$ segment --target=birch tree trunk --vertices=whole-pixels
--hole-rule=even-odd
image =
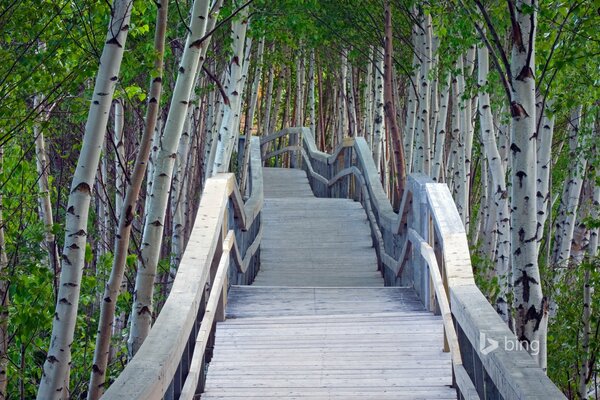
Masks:
[[[240,19],[233,21],[231,35],[233,42],[233,55],[229,66],[229,70],[225,87],[229,100],[229,104],[224,104],[223,117],[219,130],[215,159],[211,176],[219,172],[225,172],[229,169],[230,153],[237,135],[237,127],[235,124],[236,114],[239,115],[241,104],[240,98],[243,90],[242,79],[242,71],[244,56],[244,50],[247,26],[248,24],[248,9],[244,8],[240,13]]]
[[[536,194],[536,143],[535,76],[534,78],[535,60],[536,0],[517,0],[516,5],[510,2],[512,29],[510,40],[512,46],[510,83],[512,88],[510,109],[512,118],[510,146],[512,167],[511,180],[511,259],[514,290],[515,333],[526,349],[531,349],[531,343],[536,340],[539,345],[539,354],[529,351],[541,368],[546,369],[546,342],[548,315],[548,303],[542,292],[538,261],[537,238],[540,233],[537,224],[537,206],[534,201]],[[532,12],[525,12],[524,8]]]
[[[315,99],[315,52],[312,48],[309,57],[309,77],[308,81],[309,89],[308,101],[309,105],[309,123],[310,129],[314,137],[316,137],[316,128]]]
[[[204,60],[201,57],[203,46],[208,46],[208,40],[199,42],[206,32],[209,4],[209,0],[195,0],[191,12],[190,32],[188,34],[173,93],[161,145],[158,151],[153,176],[153,181],[150,204],[146,212],[146,220],[142,240],[141,259],[138,265],[134,293],[130,335],[128,341],[128,348],[130,357],[134,356],[149,332],[152,322],[154,280],[159,259],[165,221],[165,217],[176,153],[187,113],[190,97],[197,71]]]
[[[592,298],[595,288],[591,283],[591,275],[590,266],[586,266],[584,273],[583,302],[582,331],[582,353],[581,366],[579,374],[578,394],[580,398],[584,399],[589,397],[588,393],[587,382],[592,366],[590,362],[590,340],[593,334],[591,322],[592,310]],[[595,180],[591,178],[591,185],[593,189],[591,209],[591,219],[597,221],[599,217],[600,201],[600,185],[597,183],[600,178],[600,168],[596,166]],[[598,240],[599,228],[590,229],[590,237],[588,247],[588,253],[589,257],[593,258],[598,256]],[[597,127],[598,121],[596,121],[595,131],[592,137],[598,134]]]
[[[374,162],[379,172],[381,173],[382,163],[383,140],[385,136],[384,102],[384,61],[380,54],[383,54],[383,49],[378,49],[375,73],[375,100],[373,136],[373,145],[372,149]]]
[[[413,172],[422,173],[429,175],[431,170],[430,165],[430,149],[431,145],[430,140],[430,97],[431,91],[429,75],[432,62],[432,54],[431,50],[432,40],[431,16],[428,14],[422,17],[423,26],[420,36],[421,64],[419,72],[419,100],[417,120],[417,125],[418,129],[415,133],[415,147],[416,153],[413,157]]]
[[[374,94],[373,85],[374,79],[373,79],[375,52],[375,47],[370,45],[369,58],[367,65],[367,74],[365,80],[365,91],[363,108],[365,113],[363,129],[363,135],[368,142],[372,151],[373,151],[373,137],[374,115]]]
[[[96,256],[99,257],[107,253],[109,246],[109,231],[111,223],[110,207],[108,195],[108,166],[109,162],[108,153],[108,132],[106,132],[102,144],[102,151],[100,165],[100,173],[96,181],[96,191],[97,195],[95,199],[97,204],[97,214],[101,222],[98,228],[99,233],[98,235],[97,252]]]
[[[55,277],[58,275],[59,267],[59,258],[58,249],[55,236],[53,232],[54,222],[49,183],[49,162],[46,150],[45,139],[40,124],[35,123],[33,128],[35,140],[36,160],[36,165],[38,177],[38,187],[39,193],[38,197],[40,205],[40,219],[43,221],[45,230],[45,246],[48,253],[49,268],[53,273]],[[43,101],[40,95],[34,96],[34,108],[38,108]],[[42,113],[42,120],[46,119],[45,109]]]
[[[124,108],[121,100],[114,100],[114,117],[115,121],[114,130],[114,146],[116,151],[115,162],[115,207],[114,207],[116,219],[118,222],[123,205],[126,188],[125,170],[126,166],[124,142],[123,136],[124,124]]]
[[[92,189],[97,171],[102,143],[107,124],[112,98],[117,81],[126,41],[132,4],[132,0],[115,0],[111,9],[112,13],[105,44],[101,57],[81,150],[71,186],[65,218],[65,237],[57,305],[55,310],[50,344],[37,394],[38,400],[68,398],[69,394],[68,382],[71,359],[71,351],[77,315],[86,244],[88,215]]]
[[[250,141],[252,133],[252,129],[258,96],[258,91],[262,76],[263,61],[264,43],[265,40],[263,36],[259,42],[256,58],[256,65],[254,79],[252,86],[252,90],[249,108],[246,119],[245,126],[244,158],[241,168],[240,190],[243,196],[245,194],[247,181],[248,167],[250,159]]]
[[[126,190],[123,205],[119,215],[119,224],[117,233],[115,237],[113,262],[109,279],[106,284],[101,305],[92,370],[88,390],[88,400],[96,400],[102,395],[105,382],[106,369],[108,364],[111,336],[113,326],[118,294],[122,284],[125,268],[129,245],[129,241],[137,203],[150,153],[154,133],[159,131],[156,127],[158,116],[162,85],[163,61],[168,10],[168,0],[161,0],[157,5],[157,20],[154,41],[154,46],[157,54],[154,64],[154,70],[156,75],[151,82],[146,113],[144,129],[140,143],[129,185]]]
[[[460,127],[457,133],[454,137],[457,151],[454,165],[455,167],[453,182],[454,186],[455,200],[460,215],[466,231],[469,232],[469,189],[468,172],[470,165],[467,161],[466,144],[470,121],[468,117],[467,108],[467,102],[464,98],[466,88],[465,79],[465,70],[463,62],[463,55],[459,55],[457,62],[458,75],[456,76],[457,84],[457,96],[452,100],[456,100],[458,109],[457,110]]]
[[[271,65],[269,69],[269,72],[267,88],[265,110],[263,124],[263,128],[262,135],[266,136],[270,133],[271,125],[271,116],[273,100],[274,76],[275,74],[274,67]]]
[[[441,182],[443,178],[442,173],[444,169],[445,149],[447,132],[446,131],[446,127],[448,115],[448,108],[450,95],[451,77],[449,74],[444,87],[440,92],[439,111],[437,118],[435,135],[435,147],[432,172],[431,176],[434,181]]]
[[[541,118],[536,139],[537,171],[537,190],[538,194],[536,197],[537,206],[538,224],[543,230],[550,212],[550,179],[552,163],[551,155],[554,127],[554,115],[548,117],[547,107],[543,107],[543,99],[539,98],[536,107],[537,118]],[[538,252],[539,250],[543,235],[540,234],[538,238]],[[546,106],[550,105],[547,102]]]
[[[190,146],[193,114],[193,107],[191,99],[188,105],[188,110],[181,137],[179,141],[171,186],[170,198],[171,212],[171,252],[169,274],[167,286],[167,292],[170,291],[171,283],[174,281],[184,248],[184,241],[185,221],[183,204],[186,196],[185,187],[185,182],[187,178],[187,173],[188,155]]]
[[[384,108],[387,124],[392,139],[395,165],[397,178],[397,183],[395,192],[396,194],[395,198],[399,199],[403,193],[406,177],[404,150],[401,135],[396,118],[396,109],[395,100],[393,94],[393,72],[394,68],[393,61],[393,36],[391,10],[390,1],[386,0],[384,5],[385,21],[385,49],[384,60],[385,64],[384,73],[384,82],[385,80],[384,93],[385,103]]]
[[[582,119],[582,106],[578,106],[571,113],[569,132],[569,143],[570,175],[564,189],[557,219],[556,232],[552,260],[552,264],[555,269],[555,281],[560,281],[564,275],[564,273],[568,266],[578,208],[583,182],[583,176],[586,166],[586,159],[579,154],[580,136],[580,126]]]
[[[354,95],[354,80],[353,67],[348,61],[346,52],[344,60],[347,65],[346,88],[345,96],[347,101],[348,121],[348,135],[352,137],[359,136],[359,127],[356,109],[356,103]]]
[[[478,73],[480,126],[482,140],[492,179],[492,186],[491,195],[493,199],[495,214],[496,232],[498,239],[496,253],[494,259],[496,275],[498,279],[499,291],[496,301],[496,310],[503,320],[512,326],[511,315],[508,309],[508,296],[510,292],[510,219],[508,194],[505,173],[497,146],[489,93],[487,91],[489,68],[489,55],[487,47],[483,45],[478,47]],[[482,180],[487,179],[482,176]]]
[[[304,108],[303,105],[303,101],[304,73],[304,65],[303,58],[301,50],[299,50],[296,56],[296,89],[295,100],[293,124],[295,126],[303,126],[303,112]]]

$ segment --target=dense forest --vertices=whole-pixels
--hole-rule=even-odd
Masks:
[[[407,174],[422,173],[449,186],[469,236],[472,260],[479,287],[521,341],[542,343],[535,359],[568,398],[600,398],[600,289],[600,258],[597,253],[600,216],[600,4],[594,0],[506,0],[446,0],[417,2],[410,0],[212,0],[56,0],[4,0],[0,10],[0,146],[0,398],[99,398],[141,345],[167,296],[195,217],[205,180],[217,172],[235,171],[243,187],[248,162],[235,156],[239,136],[265,135],[290,126],[309,126],[321,150],[330,152],[348,136],[363,136],[368,141],[387,195],[397,210]]]

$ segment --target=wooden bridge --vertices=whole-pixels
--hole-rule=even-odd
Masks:
[[[104,395],[103,399],[457,399],[560,399],[565,398],[524,350],[503,345],[516,339],[474,284],[465,231],[446,185],[434,183],[424,175],[410,175],[398,214],[394,213],[384,192],[364,138],[349,138],[331,155],[317,151],[310,129],[292,127],[263,138],[251,138],[248,189],[249,197],[244,201],[233,174],[220,174],[207,180],[193,231],[170,294],[149,335],[138,353]]]

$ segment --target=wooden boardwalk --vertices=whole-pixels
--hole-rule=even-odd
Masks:
[[[204,399],[456,399],[456,392],[451,387],[451,363],[449,354],[442,352],[443,336],[441,319],[426,311],[411,288],[385,288],[376,267],[376,258],[365,213],[361,205],[350,200],[318,199],[313,196],[303,171],[264,168],[265,205],[263,211],[264,236],[261,245],[261,270],[252,286],[233,286],[229,293],[226,321],[217,325],[214,354],[208,370]]]

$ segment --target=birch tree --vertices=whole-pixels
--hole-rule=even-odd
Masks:
[[[535,198],[536,194],[536,141],[535,78],[534,74],[535,62],[536,0],[518,0],[508,3],[512,29],[510,38],[512,48],[509,80],[511,89],[510,108],[512,119],[510,144],[512,169],[511,180],[511,259],[514,290],[515,332],[529,350],[531,342],[538,341],[540,351],[536,354],[532,354],[542,369],[546,369],[546,340],[548,317],[548,300],[543,296],[538,261],[537,238],[540,233],[537,223]]]
[[[92,189],[100,156],[100,150],[108,120],[108,115],[117,81],[126,41],[132,4],[132,0],[115,0],[111,9],[111,17],[105,44],[101,57],[79,158],[71,186],[66,213],[65,236],[57,305],[53,323],[50,346],[43,368],[37,399],[52,399],[67,398],[69,394],[68,382],[71,359],[71,348],[75,327],[86,244],[88,215]]]
[[[237,133],[238,128],[235,124],[236,117],[239,117],[243,87],[242,82],[242,72],[244,56],[245,41],[248,22],[248,9],[244,8],[240,13],[239,17],[232,25],[231,35],[233,42],[233,55],[229,65],[229,69],[225,87],[229,100],[229,104],[224,104],[223,117],[219,130],[218,139],[214,163],[212,167],[212,175],[220,172],[224,172],[228,170],[231,153]]]
[[[381,159],[383,149],[382,142],[385,132],[384,105],[384,61],[380,54],[383,54],[383,49],[377,49],[377,58],[375,72],[375,93],[374,116],[373,139],[373,144],[372,151],[375,164],[380,173],[382,164]]]
[[[54,232],[54,221],[51,198],[49,183],[49,163],[45,139],[40,123],[36,123],[33,128],[35,140],[36,160],[36,164],[38,176],[39,203],[40,217],[44,223],[45,231],[45,246],[48,253],[48,266],[56,276],[59,270],[59,258],[58,249]],[[38,108],[44,102],[40,95],[34,96],[34,108]],[[42,122],[47,119],[48,112],[43,109],[41,113]]]
[[[128,348],[130,357],[134,356],[149,332],[152,322],[154,281],[158,264],[165,221],[165,217],[177,149],[184,125],[191,93],[199,65],[204,61],[201,56],[203,46],[207,46],[207,40],[201,41],[206,32],[209,9],[209,0],[195,0],[192,7],[188,34],[179,68],[167,119],[158,153],[152,178],[153,182],[150,203],[146,216],[146,221],[142,238],[141,260],[138,265],[134,293],[130,335],[128,341]]]
[[[493,199],[495,212],[496,234],[498,238],[497,247],[494,255],[495,271],[498,281],[500,290],[496,300],[496,310],[504,321],[512,325],[512,319],[508,307],[508,298],[510,291],[510,220],[508,191],[506,183],[505,172],[497,145],[493,118],[491,108],[490,97],[488,92],[489,56],[487,47],[479,45],[477,54],[478,64],[479,107],[481,136],[492,180],[490,193]],[[482,177],[482,180],[487,180],[487,177]]]
[[[394,160],[397,178],[396,193],[396,198],[399,199],[404,190],[404,186],[406,177],[406,164],[400,131],[397,124],[395,100],[393,94],[393,74],[394,68],[392,60],[393,54],[393,38],[391,8],[390,1],[386,0],[384,5],[385,23],[384,80],[384,108],[386,119],[393,145]]]

